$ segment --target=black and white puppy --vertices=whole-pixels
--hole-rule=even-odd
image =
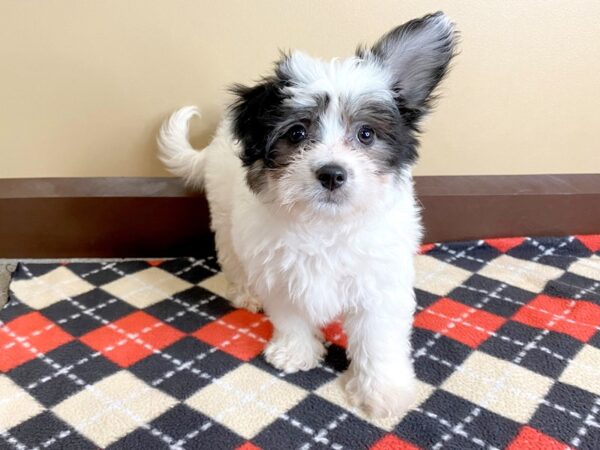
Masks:
[[[232,89],[236,97],[210,145],[200,153],[188,143],[188,121],[199,112],[193,106],[176,111],[163,125],[158,138],[160,157],[169,170],[193,186],[204,187],[209,201],[219,260],[230,285],[230,299],[235,306],[256,310],[262,307],[274,325],[274,335],[264,351],[265,358],[278,369],[288,372],[313,369],[321,360],[325,351],[319,328],[338,317],[343,317],[351,362],[345,386],[351,400],[375,416],[399,415],[410,406],[416,394],[409,337],[415,305],[413,257],[418,250],[421,234],[419,211],[414,199],[411,167],[417,158],[419,123],[431,106],[435,88],[446,73],[455,50],[455,31],[452,22],[440,12],[403,24],[382,37],[372,48],[360,48],[353,57],[325,62],[297,51],[285,56],[277,63],[273,74],[251,87],[237,86]]]

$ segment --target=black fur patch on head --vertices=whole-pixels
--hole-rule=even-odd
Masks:
[[[265,79],[258,84],[252,87],[236,85],[230,90],[238,97],[231,107],[232,119],[232,130],[235,138],[242,142],[243,152],[240,156],[244,165],[249,166],[257,161],[267,159],[270,141],[276,125],[284,117],[283,102],[286,97],[282,91],[288,80],[274,76]]]
[[[243,164],[247,169],[246,177],[248,185],[254,192],[258,192],[265,186],[267,171],[282,168],[288,165],[300,148],[306,148],[318,134],[317,121],[319,113],[327,109],[331,98],[325,93],[314,96],[314,105],[303,107],[294,107],[284,102],[289,96],[284,89],[294,83],[290,75],[281,70],[287,56],[283,60],[277,63],[274,76],[265,78],[252,88],[236,84],[231,90],[237,98],[231,107],[232,129],[235,138],[241,142],[243,150],[240,156]],[[311,138],[301,145],[292,144],[285,139],[286,131],[294,125],[300,123],[305,125]]]
[[[284,93],[284,89],[290,83],[289,79],[280,69],[282,63],[277,63],[274,75],[264,79],[254,86],[234,85],[230,90],[237,98],[230,108],[232,119],[232,134],[242,143],[242,151],[239,156],[246,170],[246,181],[250,189],[256,193],[260,192],[267,183],[266,172],[276,165],[275,154],[271,149],[276,140],[275,133],[278,126],[286,116],[284,101],[287,97]]]

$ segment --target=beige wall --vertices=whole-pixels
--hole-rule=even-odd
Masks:
[[[54,0],[42,1],[0,0],[0,177],[77,176],[148,176],[165,174],[155,158],[154,136],[162,117],[181,105],[200,104],[205,116],[193,129],[193,143],[206,144],[227,98],[225,87],[235,81],[249,82],[268,70],[279,49],[299,48],[323,57],[350,55],[358,42],[371,42],[391,27],[427,12],[443,9],[456,21],[462,33],[462,51],[447,82],[437,112],[428,120],[417,174],[486,174],[600,172],[600,1],[457,1],[447,2],[383,0],[306,1],[110,0]]]

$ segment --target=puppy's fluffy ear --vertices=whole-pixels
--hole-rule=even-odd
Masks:
[[[252,87],[236,85],[231,88],[232,93],[237,97],[231,108],[232,118],[232,129],[234,136],[243,144],[243,152],[241,158],[245,165],[249,165],[264,157],[267,151],[267,143],[273,121],[273,115],[282,101],[280,87],[275,79],[266,79]]]
[[[371,49],[371,54],[381,61],[393,74],[399,105],[403,114],[414,124],[428,111],[433,95],[433,91],[446,74],[450,62],[455,53],[455,45],[457,38],[453,23],[441,11],[408,22],[392,30],[381,38]],[[363,56],[359,50],[359,56]]]

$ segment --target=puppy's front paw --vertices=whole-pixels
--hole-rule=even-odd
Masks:
[[[382,383],[372,379],[368,380],[364,378],[355,376],[351,376],[346,383],[346,391],[351,403],[355,406],[361,408],[369,415],[374,418],[381,418],[396,417],[400,416],[413,406],[416,399],[416,384],[412,378],[406,380]]]
[[[241,308],[246,309],[252,312],[257,312],[263,307],[260,301],[244,290],[238,288],[234,286],[230,286],[228,290],[228,297],[232,305],[236,308]]]
[[[284,335],[286,336],[275,337],[271,340],[265,349],[264,354],[266,360],[276,368],[287,373],[293,373],[299,371],[307,371],[317,366],[321,361],[326,350],[322,343],[315,337],[311,339],[304,339],[294,336]]]

